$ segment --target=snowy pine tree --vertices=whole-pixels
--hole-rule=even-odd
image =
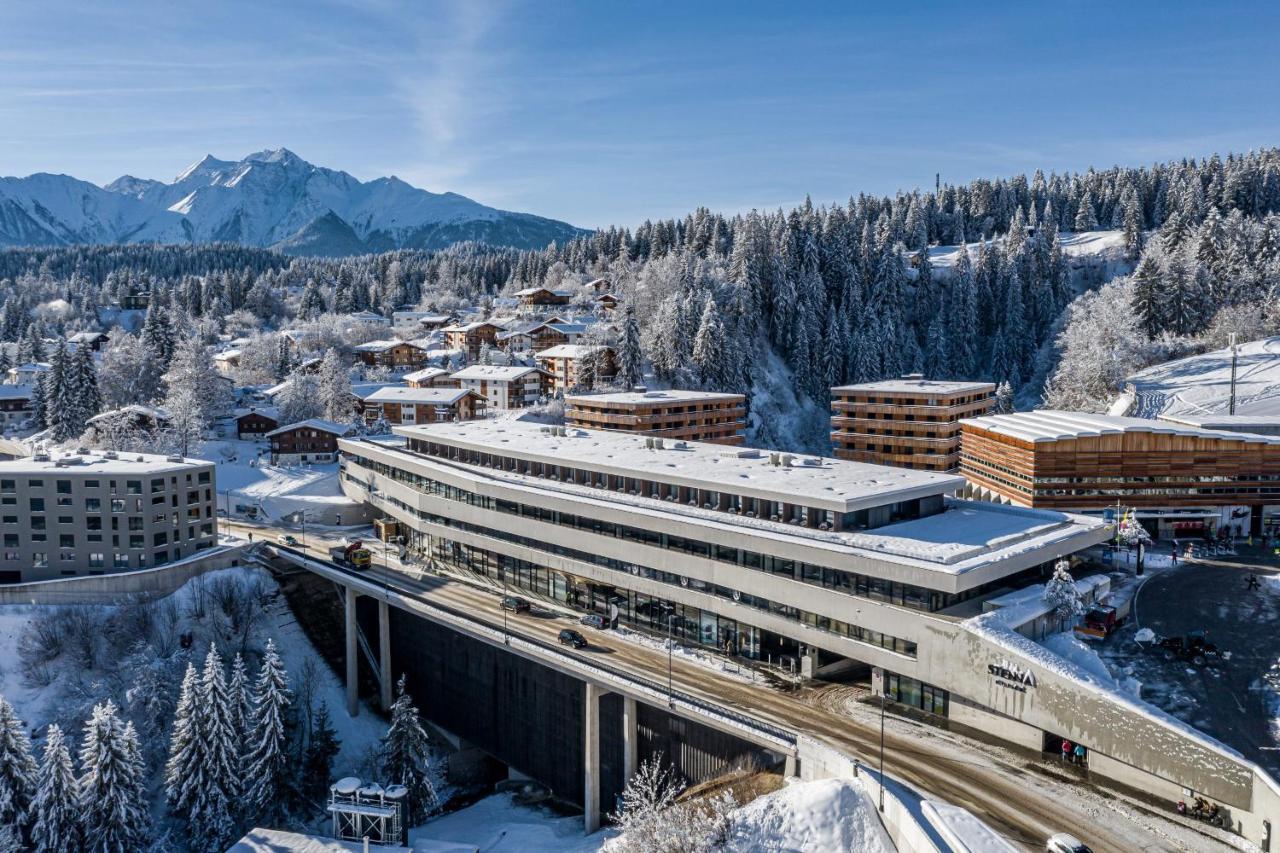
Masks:
[[[317,394],[322,408],[322,417],[337,423],[347,423],[353,420],[355,400],[352,390],[350,374],[337,350],[332,347],[325,352],[316,377]]]
[[[1064,558],[1055,563],[1052,578],[1046,583],[1043,599],[1047,604],[1053,606],[1060,619],[1070,619],[1083,613],[1084,605],[1080,594],[1070,573],[1070,562]]]
[[[165,785],[166,799],[172,811],[179,814],[189,814],[198,792],[204,785],[206,743],[203,732],[205,706],[201,700],[199,675],[194,663],[188,662],[174,715],[168,760],[165,772]]]
[[[20,834],[29,822],[33,798],[36,794],[35,786],[38,767],[31,753],[30,741],[21,721],[17,717],[9,702],[0,695],[0,826],[14,826]]]
[[[250,698],[248,691],[248,677],[243,657],[238,651],[233,659],[230,677],[228,681],[228,705],[236,746],[235,753],[238,758],[243,758],[247,744],[248,727],[251,716]]]
[[[252,692],[252,715],[246,742],[244,789],[246,800],[252,810],[258,813],[278,810],[288,781],[289,759],[287,752],[286,712],[291,701],[287,673],[273,642],[268,640],[259,674]]]
[[[309,742],[304,757],[301,782],[303,794],[313,801],[321,801],[326,794],[331,782],[333,762],[341,748],[331,723],[327,705],[322,701],[316,713]]]
[[[633,305],[626,304],[622,332],[617,355],[620,382],[625,389],[631,389],[643,382],[643,355],[640,336],[640,332]]]
[[[200,730],[204,740],[204,761],[203,784],[196,789],[189,817],[194,836],[199,839],[201,850],[224,851],[236,835],[235,813],[242,788],[239,747],[233,727],[233,715],[222,658],[212,646],[206,657],[198,695],[202,709]]]
[[[83,850],[95,853],[131,853],[144,847],[149,831],[149,815],[147,807],[143,767],[132,725],[123,724],[112,701],[94,707],[91,718],[86,722],[80,753],[81,774],[77,785]]]
[[[406,689],[406,678],[402,675],[397,684],[397,695],[391,710],[391,723],[383,741],[383,754],[382,769],[384,777],[389,784],[401,784],[408,788],[406,825],[415,825],[437,808],[438,801],[433,782],[428,738],[421,724],[418,711]]]
[[[33,805],[34,821],[31,833],[32,847],[38,853],[78,853],[82,848],[80,833],[81,818],[78,806],[77,782],[71,756],[61,728],[52,723],[46,730],[43,758],[36,777],[36,797]]]

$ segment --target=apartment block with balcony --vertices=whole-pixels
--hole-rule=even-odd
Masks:
[[[960,419],[987,415],[994,406],[995,384],[982,382],[959,382],[927,380],[917,374],[899,379],[857,384],[832,388],[831,440],[837,458],[936,472],[957,472],[960,464]]]
[[[567,426],[636,433],[676,440],[703,441],[728,445],[741,445],[744,440],[746,401],[745,395],[687,390],[663,390],[569,395],[565,396],[565,417]]]
[[[0,583],[17,583],[151,568],[189,557],[216,544],[216,517],[215,466],[209,462],[178,457],[102,452],[44,455],[0,462],[0,558]]]

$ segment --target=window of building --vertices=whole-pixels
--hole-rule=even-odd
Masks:
[[[32,556],[33,568],[47,568],[48,566],[47,552],[34,552]]]
[[[0,479],[0,492],[7,493],[12,493],[16,492],[16,481],[12,479]]]
[[[129,547],[132,549],[140,549],[145,547],[145,536],[140,534],[129,535]]]
[[[43,498],[29,498],[29,508],[31,512],[43,512],[45,508],[45,503]]]
[[[129,557],[127,554],[115,553],[113,555],[113,566],[116,568],[129,568]]]
[[[62,495],[70,495],[72,490],[70,480],[55,480],[56,488],[56,493]]]
[[[59,534],[59,546],[62,548],[71,548],[75,547],[75,538],[74,534]]]

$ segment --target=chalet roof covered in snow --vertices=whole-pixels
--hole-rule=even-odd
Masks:
[[[704,488],[719,485],[732,493],[752,495],[766,500],[797,501],[841,512],[918,497],[953,493],[964,485],[963,477],[821,457],[794,457],[790,465],[774,465],[768,452],[707,443],[667,441],[661,450],[646,446],[646,436],[614,432],[569,429],[566,436],[556,436],[537,423],[505,420],[395,427],[396,434],[445,442],[483,452],[500,451],[522,459],[558,465],[579,465],[593,470]]]
[[[364,402],[377,404],[384,403],[419,404],[428,405],[452,405],[464,397],[475,394],[472,390],[456,388],[415,388],[400,386],[392,386],[382,388],[363,398]]]
[[[689,403],[700,402],[727,402],[744,399],[744,395],[686,389],[666,389],[643,391],[626,391],[596,394],[574,394],[565,396],[565,400],[570,403],[613,404],[625,405],[634,404]]]
[[[419,348],[418,345],[412,342],[395,339],[385,339],[372,341],[357,345],[353,349],[358,352],[384,352],[392,349],[398,346],[408,346]]]
[[[1222,430],[1236,432],[1258,432],[1267,433],[1280,431],[1280,414],[1270,415],[1232,415],[1226,414],[1184,415],[1160,414],[1159,420],[1207,430]]]
[[[342,437],[353,433],[356,429],[350,424],[344,424],[317,418],[313,418],[285,425],[266,433],[267,438],[305,428],[330,433]]]
[[[978,428],[1009,437],[1032,442],[1048,442],[1129,433],[1151,433],[1188,436],[1257,444],[1280,444],[1280,437],[1214,430],[1207,430],[1166,421],[1050,410],[1038,410],[1027,412],[993,415],[961,420],[962,426]]]
[[[902,378],[847,385],[831,389],[835,391],[880,392],[885,393],[945,394],[975,393],[994,389],[993,383],[930,380],[904,377]]]
[[[432,367],[427,367],[406,374],[402,377],[406,382],[415,381],[427,381],[441,377],[450,375],[448,370],[442,368]]]
[[[561,358],[576,359],[595,352],[608,348],[601,345],[577,344],[561,344],[535,353],[535,358]]]
[[[31,399],[33,395],[33,386],[29,384],[0,384],[0,399],[7,400],[16,400]]]
[[[505,382],[517,380],[531,373],[545,372],[538,367],[519,365],[506,366],[496,365],[472,365],[453,374],[452,378],[460,380],[481,380]]]
[[[85,423],[92,424],[99,423],[120,417],[132,417],[151,420],[157,422],[164,422],[169,420],[169,415],[165,410],[139,404],[130,404],[120,408],[106,411],[89,418]]]

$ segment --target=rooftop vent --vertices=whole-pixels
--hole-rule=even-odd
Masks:
[[[46,453],[38,453],[33,455],[32,459],[36,462],[46,462],[50,461],[50,456]]]
[[[654,447],[659,450],[664,449],[664,440],[659,437],[654,437]]]
[[[791,454],[782,454],[780,458],[780,465],[783,467],[790,467],[793,463],[795,457]]]
[[[749,459],[757,459],[762,457],[760,450],[748,448],[724,450],[721,455],[728,458]]]
[[[180,455],[175,454],[165,457],[168,462],[178,463],[185,462],[184,457]]]
[[[909,374],[904,374],[901,378],[905,380],[920,381],[924,381],[924,375],[921,373],[907,373]]]
[[[804,460],[804,465],[814,467],[823,465],[823,460],[819,457],[809,457]]]
[[[655,439],[651,436],[646,436],[645,441],[645,445],[647,449],[654,449],[655,445]]]
[[[103,457],[106,459],[112,459],[110,460],[118,459],[118,453],[113,450],[108,450],[103,453]]]
[[[770,465],[777,466],[781,464],[780,458],[781,460],[780,454],[776,452],[771,452],[769,456]]]

